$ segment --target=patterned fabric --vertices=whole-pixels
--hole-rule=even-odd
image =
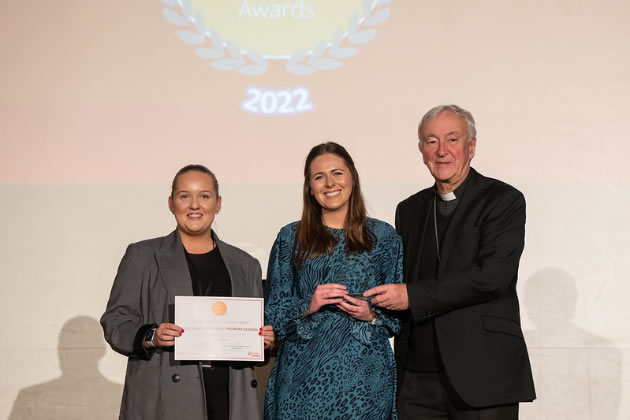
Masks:
[[[291,262],[297,222],[286,226],[279,232],[270,256],[265,297],[265,323],[273,325],[277,340],[284,340],[269,378],[265,403],[265,419],[395,419],[396,374],[394,357],[388,338],[400,331],[399,321],[376,308],[371,309],[379,315],[377,325],[355,319],[333,305],[328,305],[306,318],[299,319],[308,309],[313,292],[318,285],[326,283],[339,283],[346,286],[348,293],[360,293],[376,285],[402,282],[402,246],[400,238],[390,225],[375,219],[368,219],[367,226],[376,238],[375,248],[368,252],[346,254],[343,229],[329,229],[339,241],[332,253],[307,260],[301,269],[297,270]]]

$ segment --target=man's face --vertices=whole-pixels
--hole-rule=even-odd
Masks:
[[[464,119],[451,111],[445,110],[426,123],[422,131],[422,140],[418,145],[424,161],[435,180],[439,191],[443,193],[452,191],[462,183],[468,174],[471,161],[475,153],[476,139],[468,140],[468,126]]]

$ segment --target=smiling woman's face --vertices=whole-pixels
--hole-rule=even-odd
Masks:
[[[177,179],[173,195],[168,199],[169,208],[174,215],[177,222],[177,228],[181,236],[195,236],[210,235],[210,231],[212,223],[216,214],[221,209],[221,197],[217,195],[214,185],[213,180],[211,176],[201,172],[193,170],[180,175]]]
[[[311,163],[310,168],[310,177],[309,181],[311,193],[322,208],[322,214],[337,212],[347,213],[348,205],[353,190],[352,174],[341,157],[330,153],[317,156]]]

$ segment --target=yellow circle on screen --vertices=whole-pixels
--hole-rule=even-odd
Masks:
[[[192,16],[199,16],[203,21],[206,28],[210,28],[219,33],[222,38],[237,45],[239,49],[255,51],[265,57],[288,57],[301,50],[309,50],[315,47],[323,40],[330,40],[338,30],[346,31],[351,20],[357,19],[364,14],[364,0],[220,0],[191,0]]]

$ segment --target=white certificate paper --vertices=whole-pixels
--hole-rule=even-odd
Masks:
[[[264,338],[258,334],[264,320],[264,300],[260,298],[216,297],[175,296],[175,323],[185,331],[181,336],[175,338],[175,360],[218,360],[241,361],[264,361]]]

